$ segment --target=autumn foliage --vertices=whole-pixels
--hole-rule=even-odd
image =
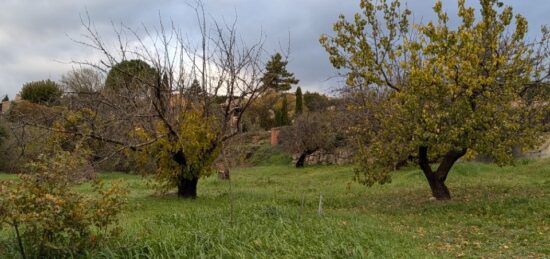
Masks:
[[[433,196],[439,199],[450,199],[450,193],[444,183],[450,170],[455,162],[466,155],[474,156],[480,154],[489,156],[500,165],[512,163],[512,148],[530,149],[540,142],[543,132],[543,116],[548,110],[548,50],[546,46],[550,41],[549,29],[544,28],[538,41],[529,42],[526,35],[528,26],[526,19],[498,0],[481,0],[479,14],[463,0],[458,1],[458,16],[460,21],[458,26],[451,26],[449,16],[443,9],[443,1],[437,1],[433,8],[438,20],[424,24],[411,24],[411,11],[401,7],[400,1],[381,1],[376,4],[372,1],[362,0],[361,5],[362,11],[350,21],[343,16],[334,24],[335,36],[322,35],[321,42],[329,54],[331,63],[343,72],[349,89],[364,101],[353,109],[364,110],[367,115],[360,125],[354,125],[360,136],[358,140],[362,145],[356,179],[367,186],[390,181],[390,174],[401,161],[414,161],[423,171],[431,187]]]
[[[14,243],[16,243],[23,258],[30,257],[57,257],[76,256],[87,249],[95,247],[107,238],[117,234],[118,230],[114,225],[117,221],[117,217],[126,202],[125,198],[126,190],[117,183],[106,186],[98,179],[91,184],[93,195],[85,195],[75,189],[76,185],[74,174],[87,162],[82,150],[65,151],[60,148],[59,142],[53,141],[54,147],[49,155],[42,155],[34,162],[28,164],[28,172],[19,175],[19,179],[0,182],[0,226],[12,228],[14,235]]]

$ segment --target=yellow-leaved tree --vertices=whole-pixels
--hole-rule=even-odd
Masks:
[[[164,124],[158,122],[157,129],[157,133],[166,136],[155,141],[151,144],[146,146],[139,152],[137,152],[137,156],[142,158],[137,161],[147,162],[151,157],[157,162],[156,171],[154,175],[156,189],[162,192],[166,192],[174,188],[178,187],[178,195],[182,197],[196,197],[198,178],[210,175],[213,169],[212,166],[214,161],[217,157],[221,148],[221,143],[217,142],[218,124],[211,118],[206,117],[200,110],[190,110],[180,114],[180,122],[177,127],[178,134],[178,138],[170,138],[167,129]],[[135,134],[146,142],[156,138],[140,128],[137,128]],[[181,153],[185,150],[185,156]]]
[[[528,41],[526,36],[528,25],[526,19],[498,0],[481,0],[479,14],[474,8],[466,6],[464,0],[458,1],[458,26],[450,25],[448,14],[443,10],[442,1],[437,1],[433,7],[437,20],[423,24],[410,24],[411,11],[400,7],[400,1],[380,1],[376,4],[368,0],[361,0],[360,4],[362,11],[349,22],[343,15],[334,25],[335,36],[322,35],[320,41],[329,54],[331,63],[346,76],[348,90],[363,101],[351,108],[362,112],[366,116],[356,128],[362,148],[358,156],[359,165],[356,171],[356,180],[369,186],[390,181],[390,172],[402,161],[413,161],[421,168],[429,183],[434,198],[441,200],[451,199],[451,195],[445,183],[448,173],[457,160],[468,154],[481,154],[489,156],[500,165],[513,162],[512,149],[517,147],[525,149],[534,147],[541,139],[544,129],[543,118],[548,112],[548,81],[549,73],[548,58],[549,31],[545,26],[538,40]]]

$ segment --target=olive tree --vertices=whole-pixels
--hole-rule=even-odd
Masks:
[[[499,165],[513,162],[512,149],[518,147],[525,149],[534,147],[541,139],[544,126],[542,122],[544,113],[548,110],[549,98],[547,93],[549,72],[548,59],[549,30],[544,27],[538,40],[528,41],[526,35],[528,27],[526,19],[498,0],[481,0],[479,14],[474,8],[466,6],[464,0],[458,1],[458,26],[451,25],[449,16],[443,9],[442,1],[437,1],[433,8],[437,19],[424,24],[411,24],[411,11],[401,8],[398,0],[384,0],[377,2],[361,0],[360,4],[362,12],[355,15],[351,21],[342,16],[334,25],[335,36],[322,35],[320,41],[329,54],[331,63],[346,77],[347,87],[363,97],[363,102],[356,103],[358,109],[368,110],[368,115],[356,130],[361,133],[362,148],[356,175],[356,180],[369,186],[390,181],[390,173],[398,162],[408,159],[414,161],[421,169],[429,183],[434,198],[441,200],[451,199],[451,195],[445,183],[448,175],[455,162],[466,155],[482,154],[491,156]]]

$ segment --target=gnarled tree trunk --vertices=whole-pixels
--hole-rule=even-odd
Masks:
[[[315,149],[313,150],[306,150],[300,154],[300,155],[295,165],[296,168],[303,168],[305,164],[305,160],[309,154],[310,155],[312,154],[319,149]]]
[[[185,154],[183,150],[179,150],[179,151],[173,154],[173,160],[178,163],[181,167],[181,175],[178,176],[177,186],[178,190],[178,196],[182,198],[186,198],[195,199],[197,196],[197,188],[199,177],[199,175],[192,172],[184,172],[187,165],[187,160]]]
[[[192,178],[180,177],[180,178],[177,185],[178,189],[178,196],[182,198],[196,199],[197,195],[197,187],[199,178],[196,176],[190,177]]]
[[[197,196],[197,187],[200,176],[200,169],[195,169],[191,171],[187,171],[188,163],[186,155],[183,150],[179,150],[179,151],[173,154],[172,158],[181,168],[181,174],[177,178],[178,196],[182,198],[186,198],[195,199]],[[208,148],[207,148],[199,159],[203,159],[200,161],[205,161],[211,157],[215,152],[216,147],[219,145],[219,142],[213,141]]]
[[[299,157],[295,165],[296,168],[300,168],[304,167],[306,156],[307,158],[307,154],[306,153],[302,153]]]
[[[458,159],[465,155],[467,149],[453,150],[446,153],[438,167],[436,171],[433,171],[430,165],[428,157],[428,147],[419,147],[419,159],[418,163],[429,183],[433,197],[438,200],[450,200],[451,198],[450,192],[446,185],[445,186],[445,181],[451,168]]]
[[[445,181],[437,178],[433,179],[428,178],[428,181],[432,192],[432,196],[438,200],[450,200],[451,198],[450,192],[445,184]]]

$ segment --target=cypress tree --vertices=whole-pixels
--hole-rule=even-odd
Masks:
[[[303,103],[302,92],[300,87],[298,87],[296,91],[295,98],[296,96],[295,110],[295,114],[298,115],[302,113],[303,109]]]
[[[288,114],[288,102],[286,96],[284,96],[283,98],[282,109],[281,107],[282,121],[281,119],[282,125],[280,126],[289,125],[290,121]]]
[[[279,127],[289,125],[290,121],[289,117],[288,116],[288,102],[286,96],[283,96],[283,98],[281,108],[276,111],[275,118],[275,126]]]

